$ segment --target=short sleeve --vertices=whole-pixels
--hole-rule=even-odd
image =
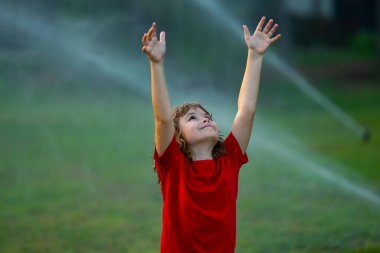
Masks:
[[[162,182],[166,174],[168,169],[173,166],[173,164],[176,160],[181,152],[178,145],[176,141],[175,135],[173,135],[173,137],[170,143],[164,152],[160,155],[159,156],[155,145],[154,149],[154,153],[153,157],[155,164],[155,168],[158,174],[159,181]]]
[[[228,156],[232,157],[233,160],[235,164],[237,164],[239,168],[244,164],[248,162],[248,157],[246,153],[243,154],[242,150],[241,150],[240,146],[232,132],[230,132],[224,142]]]

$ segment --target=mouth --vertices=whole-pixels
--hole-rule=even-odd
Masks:
[[[215,126],[214,126],[210,124],[207,124],[203,126],[200,128],[202,130],[208,127],[212,128],[212,129],[216,130]]]

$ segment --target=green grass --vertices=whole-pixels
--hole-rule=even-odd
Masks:
[[[2,190],[0,194],[1,204],[1,222],[0,243],[3,252],[118,252],[130,250],[136,252],[147,247],[152,247],[147,252],[156,252],[159,246],[160,226],[160,195],[152,170],[151,150],[153,150],[152,127],[150,109],[146,104],[120,100],[114,101],[109,100],[63,99],[54,95],[50,98],[37,97],[30,104],[22,101],[2,105],[0,114],[1,164],[0,169]],[[143,134],[134,134],[141,127],[147,130]],[[136,112],[143,112],[147,117],[136,117]],[[157,214],[151,211],[157,208]],[[145,201],[137,201],[142,197]]]
[[[162,202],[156,178],[152,171],[153,131],[152,109],[148,99],[141,100],[139,96],[122,94],[115,90],[105,95],[86,90],[62,94],[59,89],[51,91],[42,91],[38,88],[32,92],[24,87],[13,88],[9,83],[0,82],[0,243],[2,252],[159,252]],[[249,151],[250,163],[242,168],[239,189],[236,252],[380,252],[380,208],[292,164],[287,164],[254,144],[256,152]],[[361,177],[360,182],[365,183],[380,192],[378,187],[380,180],[379,166],[380,118],[375,116],[379,109],[380,101],[374,99],[380,95],[379,88],[371,87],[358,97],[355,90],[332,91],[328,94],[351,114],[370,128],[373,135],[372,142],[364,143],[325,113],[300,96],[291,101],[293,91],[285,86],[281,97],[268,86],[262,93],[263,97],[259,109],[266,120],[295,136],[314,152],[347,168],[351,172]],[[305,104],[297,110],[286,110],[295,107],[296,102]],[[283,99],[278,104],[269,102],[271,98]],[[260,131],[255,129],[253,140]]]
[[[335,64],[341,64],[354,63],[358,61],[363,62],[372,61],[376,61],[376,53],[374,44],[370,46],[366,45],[357,46],[359,45],[343,48],[329,48],[323,47],[306,50],[300,50],[297,52],[295,52],[295,61],[302,66],[305,64],[309,66],[320,67],[327,64],[331,66]]]
[[[331,159],[355,172],[359,176],[364,177],[366,181],[380,192],[380,117],[380,103],[378,98],[380,97],[380,87],[374,83],[368,83],[361,86],[337,86],[330,82],[322,81],[317,88],[340,108],[363,126],[367,128],[371,134],[371,139],[367,142],[357,135],[329,113],[318,105],[310,98],[301,93],[289,83],[271,84],[263,87],[262,96],[262,113],[272,125],[281,126],[307,145],[311,149],[316,151],[326,157]]]

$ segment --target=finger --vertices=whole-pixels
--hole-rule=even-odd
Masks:
[[[147,54],[150,54],[151,52],[151,48],[150,48],[146,46],[144,46],[143,48],[142,46],[142,51]]]
[[[261,31],[266,18],[267,17],[263,16],[260,21],[258,25],[257,26],[256,31]]]
[[[147,34],[147,39],[149,42],[152,38],[152,34],[153,32],[152,28],[150,28]]]
[[[270,19],[269,21],[263,30],[264,33],[268,33],[268,32],[270,29],[273,23],[273,19]]]
[[[142,38],[142,43],[145,44],[147,40],[147,33],[144,33],[143,37]]]
[[[154,30],[154,22],[152,26],[149,30],[148,33],[148,40],[150,41],[152,39]]]
[[[245,25],[243,25],[244,36],[245,40],[248,40],[250,37],[250,33],[248,27]]]
[[[165,36],[166,38],[166,36],[164,31],[163,30],[160,34],[160,42],[166,42]]]
[[[277,29],[278,28],[278,24],[275,24],[272,28],[268,33],[269,38],[273,36],[273,35]]]
[[[157,36],[156,33],[156,24],[157,23],[153,22],[152,27],[153,28],[152,37],[156,37]]]
[[[277,35],[269,41],[271,42],[272,43],[273,43],[280,39],[282,37],[281,34],[279,34]]]

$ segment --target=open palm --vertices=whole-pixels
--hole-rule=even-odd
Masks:
[[[271,44],[278,40],[281,36],[280,34],[279,34],[272,38],[273,34],[274,34],[278,27],[278,25],[277,24],[273,25],[273,20],[271,19],[263,29],[263,26],[266,18],[262,17],[253,35],[251,36],[247,26],[245,25],[243,26],[244,32],[244,36],[247,46],[251,49],[255,51],[260,54],[263,54]]]
[[[158,62],[162,60],[166,52],[165,32],[162,31],[160,34],[160,40],[157,39],[156,29],[156,25],[154,22],[151,27],[148,32],[149,33],[144,33],[142,40],[143,48],[142,46],[142,51],[147,54],[147,55],[151,61]]]

